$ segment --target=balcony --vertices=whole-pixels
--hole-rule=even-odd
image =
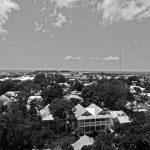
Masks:
[[[78,126],[81,127],[94,126],[106,125],[110,125],[110,121],[98,121],[94,122],[78,122]]]

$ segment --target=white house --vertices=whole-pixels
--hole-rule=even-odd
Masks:
[[[103,110],[103,109],[92,103],[91,105],[85,108],[79,104],[75,107],[75,115],[78,121],[78,130],[79,134],[87,134],[91,133],[95,131],[97,132],[104,131],[107,129],[109,129],[110,131],[110,129],[113,124],[111,117],[111,115],[107,112]]]

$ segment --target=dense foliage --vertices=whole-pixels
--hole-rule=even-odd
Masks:
[[[7,150],[14,149],[18,150],[27,149],[31,149],[34,147],[38,148],[42,148],[46,146],[45,145],[46,143],[50,144],[51,143],[52,135],[52,131],[42,127],[42,121],[40,117],[41,116],[38,116],[34,107],[31,107],[31,109],[27,110],[24,101],[20,100],[17,102],[12,102],[6,112],[1,114],[0,117],[0,149],[3,150]]]
[[[136,100],[137,104],[150,101],[147,95],[140,95],[142,89],[138,88],[134,88],[136,92],[134,96],[129,90],[129,86],[136,83],[138,85],[145,87],[146,92],[150,92],[150,82],[148,81],[141,83],[139,77],[135,76],[126,79],[122,78],[116,79],[115,78],[98,80],[95,76],[89,75],[88,81],[92,82],[88,86],[84,86],[84,82],[77,80],[70,81],[60,74],[55,74],[37,73],[33,81],[29,80],[22,82],[18,80],[9,80],[0,82],[0,95],[5,95],[6,92],[11,91],[16,92],[17,96],[13,98],[6,104],[1,99],[0,104],[0,150],[8,150],[12,149],[19,150],[27,149],[29,150],[34,148],[40,149],[49,148],[54,149],[71,150],[74,148],[70,145],[78,140],[77,127],[77,120],[74,114],[74,109],[75,103],[71,100],[67,99],[64,94],[64,90],[66,87],[63,83],[69,83],[67,94],[69,95],[73,90],[83,94],[79,95],[83,98],[82,106],[87,106],[94,102],[98,106],[113,110],[124,110],[131,119],[132,123],[122,124],[116,123],[112,133],[108,132],[96,133],[91,136],[95,139],[93,145],[82,147],[82,150],[116,150],[114,149],[123,150],[150,150],[150,115],[149,111],[146,113],[134,112],[132,107],[128,110],[125,106],[126,102],[131,102],[131,104]],[[39,112],[39,108],[46,107],[49,103],[49,108],[54,119],[53,123],[48,126],[43,123]],[[42,96],[42,102],[37,100],[31,101],[29,109],[27,105],[29,97],[35,95]]]
[[[102,79],[104,80],[100,80],[96,83],[85,87],[82,91],[82,97],[83,97],[85,101],[84,101],[84,105],[86,105],[85,103],[94,103],[98,105],[98,106],[102,106],[106,107],[110,109],[122,109],[122,105],[123,107],[127,101],[130,101],[134,99],[130,93],[128,89],[122,81],[116,80],[114,79],[108,80]]]

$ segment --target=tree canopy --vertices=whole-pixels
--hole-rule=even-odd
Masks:
[[[88,101],[95,103],[100,106],[101,106],[103,102],[104,107],[106,107],[110,109],[121,109],[121,106],[122,106],[126,103],[125,102],[133,100],[133,98],[130,94],[129,90],[128,89],[122,81],[117,80],[113,79],[109,80],[103,79],[94,84],[87,86],[82,90],[82,96],[84,99],[84,103],[88,103]],[[120,104],[122,105],[118,105],[119,104]]]

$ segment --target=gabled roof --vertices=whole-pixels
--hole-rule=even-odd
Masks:
[[[40,111],[41,116],[43,121],[54,120],[54,119],[51,113],[50,112],[49,108],[49,104],[42,109]]]
[[[40,110],[40,113],[41,115],[48,114],[46,115],[50,114],[49,105],[50,104],[46,105],[43,109]]]
[[[75,115],[79,121],[80,120],[92,119],[99,118],[109,118],[111,117],[110,114],[106,113],[108,112],[104,113],[105,111],[103,109],[92,103],[92,104],[85,108],[79,104],[75,107],[76,111],[75,110]]]
[[[95,115],[93,116],[97,116],[99,112],[100,113],[102,111],[104,110],[93,103],[87,107],[86,110],[90,110],[95,109]],[[94,112],[94,111],[93,110],[93,112]]]
[[[86,111],[80,116],[87,116],[85,117],[90,116],[92,115],[90,112]]]
[[[95,108],[87,108],[89,107],[85,108],[89,113],[96,117],[96,113]]]
[[[81,116],[82,114],[86,112],[86,109],[82,106],[79,104],[75,106],[76,111],[75,109],[75,115],[77,118]]]

